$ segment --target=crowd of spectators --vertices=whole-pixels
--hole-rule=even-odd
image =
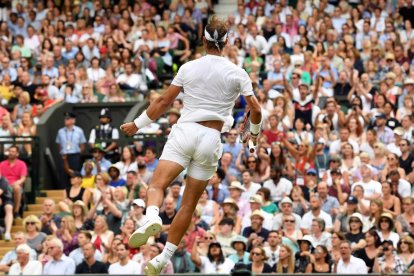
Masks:
[[[187,233],[163,273],[201,272],[207,274],[228,274],[233,270],[269,273],[399,273],[414,272],[414,139],[414,7],[411,0],[335,1],[238,0],[234,13],[228,15],[229,42],[225,47],[223,57],[248,71],[263,112],[263,132],[259,139],[257,154],[250,154],[238,140],[240,122],[246,106],[242,98],[236,104],[234,129],[223,135],[223,153],[218,169],[200,200]],[[30,136],[36,134],[36,121],[46,108],[63,101],[70,103],[117,102],[146,98],[151,102],[159,95],[157,91],[169,82],[181,64],[203,55],[195,49],[202,39],[203,27],[214,8],[210,2],[189,0],[87,1],[26,1],[0,1],[0,54],[1,136]],[[162,251],[171,223],[179,208],[185,184],[185,171],[168,189],[162,210],[163,231],[139,249],[127,247],[128,236],[145,221],[145,198],[147,188],[158,162],[157,153],[150,143],[118,144],[119,133],[111,123],[110,108],[101,111],[99,125],[88,133],[76,126],[76,114],[65,113],[65,125],[55,136],[62,158],[62,184],[66,189],[66,198],[56,204],[51,198],[44,201],[42,215],[23,218],[24,232],[15,233],[16,248],[2,258],[0,269],[13,275],[42,273],[52,275],[82,273],[141,274],[147,261]],[[21,164],[13,175],[2,174],[0,186],[1,205],[9,223],[18,210],[22,183],[26,172]],[[145,128],[143,132],[166,136],[179,118],[182,101],[180,95],[165,117]],[[8,157],[0,166],[6,170],[16,164],[20,152],[31,155],[30,145],[21,148],[7,145]],[[89,146],[93,158],[82,161],[82,155]],[[10,224],[6,229],[7,239],[11,239]]]

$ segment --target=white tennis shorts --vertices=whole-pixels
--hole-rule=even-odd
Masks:
[[[210,179],[217,169],[218,161],[221,157],[223,151],[220,132],[214,129],[206,127],[197,123],[189,122],[174,125],[168,138],[168,140],[164,147],[160,160],[166,160],[175,162],[187,169],[187,175],[199,180],[206,180]]]

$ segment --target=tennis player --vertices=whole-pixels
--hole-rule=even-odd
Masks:
[[[165,190],[174,179],[187,167],[187,173],[186,185],[180,208],[172,223],[168,232],[168,239],[165,247],[161,254],[150,260],[144,270],[147,275],[159,275],[166,263],[170,259],[188,228],[194,211],[201,195],[205,189],[209,180],[216,171],[222,153],[221,132],[227,132],[233,124],[232,112],[235,101],[239,95],[243,95],[250,110],[250,140],[255,145],[261,126],[261,109],[252,89],[252,84],[248,75],[245,71],[221,56],[223,49],[227,42],[227,28],[225,22],[213,16],[205,28],[203,42],[207,55],[182,65],[172,83],[164,94],[159,97],[137,118],[132,122],[121,125],[121,130],[130,136],[136,134],[138,130],[146,126],[164,114],[182,90],[184,94],[182,112],[178,123],[174,125],[169,136],[147,192],[147,206],[146,213],[147,221],[130,236],[129,243],[131,247],[138,247],[146,243],[149,237],[161,232],[162,222],[159,216],[159,209],[163,202]]]

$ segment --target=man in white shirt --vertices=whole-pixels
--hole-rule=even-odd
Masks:
[[[263,202],[262,196],[257,194],[253,194],[249,199],[250,207],[251,211],[245,215],[242,219],[242,228],[241,232],[243,232],[244,228],[251,226],[251,221],[250,217],[253,212],[257,210],[261,211],[264,218],[263,225],[264,228],[269,230],[272,228],[273,220],[273,215],[262,210],[261,209]]]
[[[321,209],[322,203],[322,202],[318,194],[313,194],[310,198],[310,208],[311,210],[309,211],[303,216],[301,224],[301,229],[304,234],[309,234],[311,233],[312,223],[313,219],[318,218],[322,218],[325,222],[325,231],[330,232],[331,232],[332,228],[332,217]]]
[[[261,187],[261,185],[252,181],[253,179],[253,175],[252,171],[248,170],[244,170],[242,174],[242,180],[243,186],[245,189],[245,190],[242,194],[241,198],[244,200],[249,200],[251,196],[255,195],[257,192]]]
[[[36,260],[30,260],[30,254],[32,250],[27,244],[22,244],[18,246],[17,246],[16,250],[17,254],[17,262],[13,264],[10,268],[8,275],[41,275],[42,273],[42,263]]]
[[[293,213],[293,204],[292,200],[288,197],[286,196],[281,200],[279,204],[279,208],[281,209],[281,212],[276,214],[273,219],[272,226],[271,230],[275,230],[278,231],[281,229],[283,221],[283,217],[286,216],[293,216],[295,219],[295,227],[298,231],[300,228],[302,219],[301,216],[300,216],[295,213]]]
[[[342,241],[339,248],[340,255],[340,259],[338,260],[334,260],[335,264],[334,265],[334,273],[341,274],[352,274],[357,275],[362,274],[366,274],[368,273],[366,264],[362,259],[352,256],[351,245],[349,241]]]
[[[57,238],[54,238],[49,241],[49,246],[48,251],[52,259],[48,261],[44,267],[43,275],[74,275],[76,267],[75,263],[72,258],[67,257],[63,252],[63,244],[61,240]]]
[[[352,192],[353,192],[354,187],[357,185],[361,185],[364,189],[364,198],[368,200],[376,199],[381,197],[382,193],[382,188],[381,183],[372,179],[372,176],[374,169],[371,165],[366,164],[362,164],[360,170],[361,168],[361,172],[362,180],[353,184],[351,188]]]
[[[125,73],[121,74],[117,79],[116,82],[120,85],[121,89],[130,89],[128,90],[134,89],[132,90],[139,89],[145,91],[147,90],[147,86],[144,80],[144,77],[138,74],[134,73],[133,72],[133,67],[131,63],[127,63],[125,66]]]
[[[266,39],[261,35],[258,34],[257,25],[256,27],[255,25],[250,28],[250,33],[246,38],[246,45],[247,49],[251,49],[249,48],[254,47],[256,48],[258,53],[263,54],[267,54],[268,46]]]
[[[337,154],[339,154],[343,143],[348,143],[352,145],[353,150],[355,154],[359,154],[359,147],[357,143],[349,138],[350,134],[349,129],[346,127],[344,127],[339,130],[339,139],[336,140],[331,143],[330,148],[330,152],[329,150],[330,155]]]
[[[108,271],[109,274],[116,275],[135,275],[140,274],[141,270],[140,264],[129,259],[129,248],[127,244],[122,243],[117,246],[117,252],[119,261],[110,265]]]

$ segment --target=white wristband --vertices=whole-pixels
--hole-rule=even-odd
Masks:
[[[147,116],[146,109],[141,115],[134,120],[134,123],[138,129],[141,129],[150,124],[154,121]]]
[[[255,124],[250,121],[250,133],[255,136],[256,136],[260,133],[261,127],[261,121],[259,124]]]

